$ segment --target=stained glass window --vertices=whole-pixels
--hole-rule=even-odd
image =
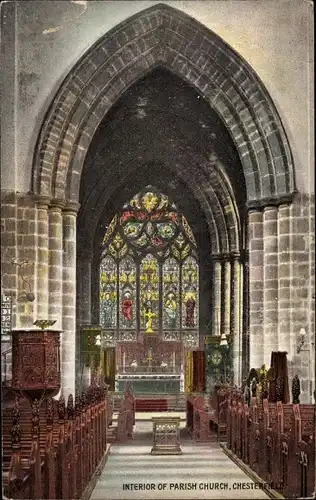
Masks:
[[[152,186],[147,186],[124,205],[122,209],[112,220],[104,237],[100,269],[100,322],[104,329],[115,329],[120,332],[130,330],[151,333],[159,331],[197,329],[199,321],[199,277],[195,238],[188,222],[170,198]]]

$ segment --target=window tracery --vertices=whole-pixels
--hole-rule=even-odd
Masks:
[[[199,318],[199,278],[196,243],[193,233],[184,215],[180,213],[171,199],[152,186],[147,186],[124,205],[120,213],[116,214],[109,225],[103,240],[103,248],[100,267],[100,322],[105,330],[114,329],[121,331],[140,330],[144,332],[194,330],[198,328]]]

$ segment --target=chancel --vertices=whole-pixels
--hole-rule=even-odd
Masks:
[[[154,484],[150,498],[169,498],[172,491],[184,492],[183,476],[190,473],[196,499],[201,488],[205,498],[214,498],[215,490],[198,485],[227,484],[227,497],[267,498],[266,483],[275,498],[304,498],[315,495],[315,413],[314,202],[312,148],[314,136],[311,117],[311,8],[305,0],[229,2],[207,1],[60,2],[7,1],[2,6],[2,40],[3,96],[1,112],[2,213],[1,240],[3,439],[3,478],[6,498],[85,498],[110,500],[122,498],[122,484]],[[181,471],[176,455],[183,452]],[[164,467],[157,453],[164,452]]]

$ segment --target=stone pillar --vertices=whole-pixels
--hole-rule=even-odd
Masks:
[[[212,335],[220,335],[221,333],[221,274],[222,272],[221,263],[219,260],[213,260],[213,297],[212,320]]]
[[[223,309],[224,319],[223,323],[225,335],[230,335],[230,331],[231,309],[231,264],[229,261],[225,261],[224,266],[224,307]]]
[[[263,314],[264,324],[264,364],[269,368],[271,359],[271,351],[278,351],[278,211],[276,207],[272,206],[264,207],[263,218],[264,269],[264,310]]]
[[[81,302],[82,312],[82,323],[87,324],[91,324],[91,258],[88,257],[83,259],[82,264],[81,270],[82,274],[81,278],[82,288],[81,296],[82,300]]]
[[[81,286],[80,295],[81,321],[81,325],[87,324],[91,324],[91,269],[92,257],[84,257],[81,261],[81,278],[80,282]],[[82,377],[81,382],[83,388],[89,387],[91,380],[91,369],[85,366],[82,359],[80,360]]]
[[[263,250],[263,214],[261,210],[250,210],[248,216],[249,240],[249,307],[250,311],[249,318],[249,346],[250,368],[259,368],[263,362],[264,329],[263,328],[263,300],[264,280],[263,265],[264,267]]]
[[[59,202],[58,200],[54,200],[49,207],[48,220],[49,218],[49,270],[48,293],[49,298],[48,309],[48,315],[50,319],[57,319],[54,328],[62,330],[62,295],[63,291],[62,287],[63,271],[63,226],[62,209],[64,206],[63,202]]]
[[[49,310],[48,309],[48,290],[49,272],[48,268],[49,264],[48,237],[48,207],[50,200],[49,198],[41,197],[37,199],[37,235],[38,233],[37,242],[37,271],[36,275],[37,279],[36,296],[37,309],[36,311],[37,319],[48,319]]]
[[[78,206],[74,204],[66,207],[62,212],[63,224],[63,269],[62,292],[62,323],[61,364],[62,369],[61,380],[62,392],[66,400],[69,394],[75,394],[75,380],[76,350],[78,347],[76,344],[76,218]]]
[[[242,344],[240,322],[241,315],[240,304],[240,298],[242,293],[241,284],[241,277],[239,257],[235,255],[232,265],[232,298],[231,303],[232,303],[231,326],[231,333],[233,337],[232,354],[233,361],[234,379],[234,383],[238,386],[240,386],[241,382],[242,354]]]
[[[288,352],[288,357],[292,357],[295,353],[295,339],[291,333],[290,306],[290,295],[292,268],[290,246],[290,208],[288,204],[281,204],[278,209],[278,238],[279,242],[278,251],[278,327],[278,350]]]

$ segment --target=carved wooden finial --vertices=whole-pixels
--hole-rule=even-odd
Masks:
[[[75,413],[76,417],[79,417],[81,414],[81,400],[79,394],[76,394],[75,399]]]
[[[83,411],[85,410],[88,405],[88,401],[86,391],[83,391],[81,397],[81,407]]]
[[[252,378],[251,385],[251,389],[252,397],[256,397],[257,393],[257,383],[256,378]]]
[[[292,384],[292,400],[293,404],[299,404],[300,402],[299,398],[300,394],[300,381],[298,376],[297,374],[293,377]]]
[[[74,416],[74,403],[72,394],[71,393],[68,397],[67,408],[67,416],[68,420],[73,420]]]
[[[52,398],[48,398],[47,400],[46,407],[46,417],[47,427],[51,427],[53,426],[54,416],[54,411],[53,400]]]
[[[284,391],[284,382],[282,377],[280,376],[278,376],[276,382],[276,397],[277,401],[283,401]]]
[[[64,420],[65,418],[65,401],[64,396],[61,396],[58,402],[58,416],[59,420]]]
[[[263,399],[267,399],[268,398],[269,390],[269,385],[267,377],[265,376],[262,380],[262,397]]]

